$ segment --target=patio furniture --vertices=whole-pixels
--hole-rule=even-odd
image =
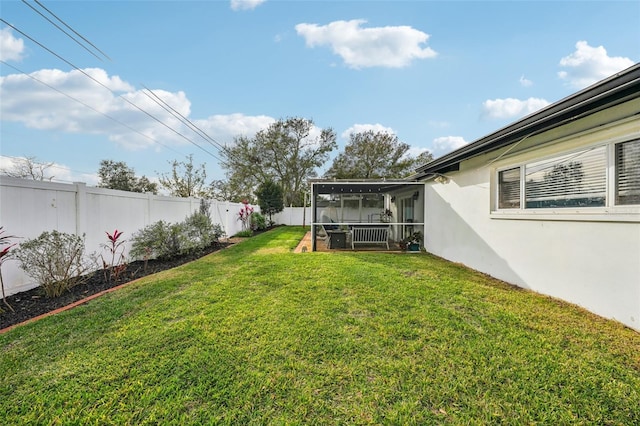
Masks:
[[[327,230],[328,237],[328,248],[333,249],[342,249],[346,248],[347,231],[343,230]]]
[[[351,240],[352,250],[355,249],[355,244],[384,244],[389,251],[389,245],[388,241],[389,237],[389,225],[352,225],[351,230]]]

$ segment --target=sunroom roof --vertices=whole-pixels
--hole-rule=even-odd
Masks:
[[[397,179],[393,180],[343,180],[315,179],[311,181],[312,189],[314,194],[356,194],[379,193],[386,193],[400,190],[413,185],[422,185],[424,183]]]

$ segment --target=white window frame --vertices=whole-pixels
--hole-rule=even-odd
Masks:
[[[628,142],[640,139],[640,135],[627,135],[627,136],[606,141],[602,141],[568,150],[558,151],[545,155],[534,157],[529,154],[525,160],[511,162],[492,169],[492,179],[493,199],[491,205],[490,218],[497,219],[554,220],[589,221],[640,222],[640,205],[615,205],[616,194],[615,181],[615,146],[620,143]],[[605,206],[591,207],[534,208],[526,208],[525,175],[527,165],[533,163],[600,147],[605,147],[606,162],[605,179]],[[516,208],[499,208],[499,172],[516,168],[520,169],[520,206]]]

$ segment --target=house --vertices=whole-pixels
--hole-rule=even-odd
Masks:
[[[422,230],[427,251],[524,288],[574,303],[604,317],[611,318],[640,331],[640,63],[629,68],[423,166],[410,178],[400,181],[346,181],[312,180],[312,236],[314,249],[319,227],[327,225],[349,227],[355,224],[389,222],[392,240],[397,241],[416,229]],[[384,221],[375,214],[391,210],[393,219]]]
[[[577,304],[599,315],[617,320],[633,329],[640,330],[640,63],[421,167],[414,178],[425,183],[425,246],[427,251],[519,286]]]

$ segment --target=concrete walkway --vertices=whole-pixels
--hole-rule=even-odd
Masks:
[[[311,252],[312,246],[311,233],[310,231],[305,234],[305,235],[300,242],[296,248],[295,247],[294,253]]]

